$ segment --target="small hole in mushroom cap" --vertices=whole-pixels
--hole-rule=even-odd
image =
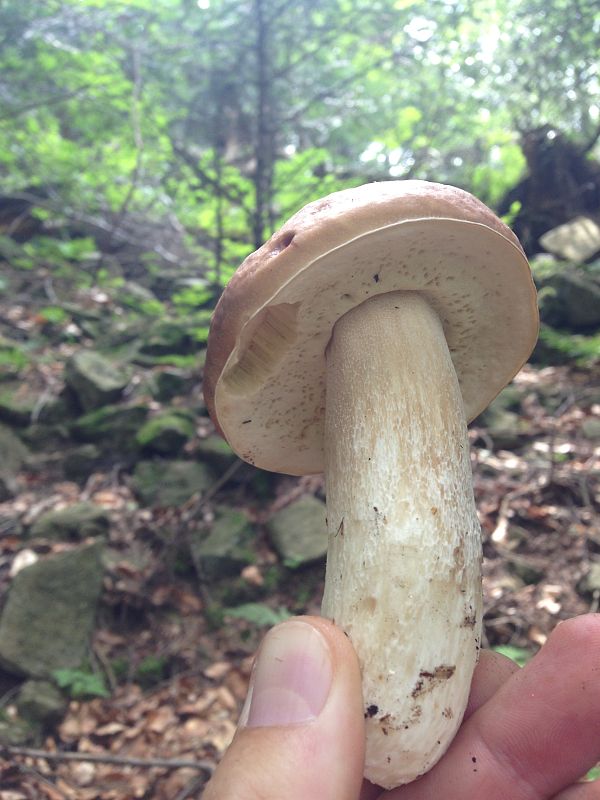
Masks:
[[[290,246],[295,236],[295,231],[289,231],[282,234],[271,242],[270,255],[273,256],[277,255]]]

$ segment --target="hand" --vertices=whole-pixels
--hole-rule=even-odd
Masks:
[[[269,632],[260,648],[249,693],[234,740],[203,794],[205,800],[420,800],[600,800],[600,784],[576,782],[600,759],[600,614],[588,614],[560,624],[539,653],[522,669],[498,653],[483,652],[475,673],[465,720],[447,753],[431,771],[412,784],[387,792],[363,781],[364,733],[359,667],[350,641],[336,626],[321,618],[307,617],[286,621]]]

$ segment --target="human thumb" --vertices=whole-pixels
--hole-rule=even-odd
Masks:
[[[364,763],[364,725],[360,673],[356,656],[348,638],[330,621],[314,617],[298,617],[278,625],[267,634],[259,649],[254,667],[248,696],[234,740],[205,790],[203,800],[339,800],[357,800],[360,793]]]

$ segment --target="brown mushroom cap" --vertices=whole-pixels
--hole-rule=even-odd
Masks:
[[[267,242],[243,262],[224,291],[212,318],[204,377],[204,394],[211,418],[241,458],[264,469],[298,475],[323,471],[323,427],[325,400],[325,353],[335,322],[348,311],[374,295],[394,291],[417,291],[427,298],[440,317],[461,388],[467,419],[475,418],[522,367],[535,343],[539,327],[535,290],[527,260],[515,235],[486,206],[465,191],[444,185],[420,181],[390,181],[341,191],[303,207]]]

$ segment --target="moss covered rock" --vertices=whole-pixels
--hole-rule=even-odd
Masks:
[[[48,678],[58,668],[78,668],[88,655],[91,634],[93,629],[97,602],[101,592],[103,576],[102,549],[100,543],[43,559],[19,572],[13,580],[0,620],[0,664],[8,671],[29,677]]]
[[[253,562],[255,555],[251,549],[255,534],[253,527],[243,513],[230,508],[221,508],[216,511],[215,518],[209,533],[195,532],[192,536],[190,545],[192,557],[197,570],[205,578],[215,580],[238,574],[248,564]]]
[[[308,494],[290,505],[275,513],[268,521],[266,526],[271,542],[285,564],[291,567],[300,566],[324,558],[327,550],[326,506],[322,501]]]
[[[17,697],[16,704],[20,717],[28,722],[48,726],[59,720],[66,710],[67,700],[59,689],[51,681],[35,680],[28,680],[21,687]]]
[[[137,443],[145,450],[162,455],[174,455],[180,452],[184,445],[194,436],[195,428],[193,421],[189,415],[174,412],[165,412],[147,421],[138,432],[136,436]]]
[[[98,352],[90,350],[81,350],[73,355],[67,362],[65,372],[65,380],[67,385],[76,396],[82,408],[87,411],[105,406],[118,399],[129,382],[131,373],[122,365],[107,358]]]
[[[17,435],[9,428],[0,424],[0,451],[1,455],[0,464],[0,502],[4,502],[14,496],[18,490],[17,478],[20,471],[27,459],[29,454],[27,449]]]
[[[133,488],[143,504],[153,507],[161,507],[178,506],[186,502],[195,494],[204,492],[213,484],[214,476],[212,472],[206,465],[191,461],[178,460],[172,461],[159,459],[141,461],[136,466],[133,476]]]
[[[54,539],[62,541],[78,541],[90,537],[107,536],[110,526],[110,517],[106,511],[93,503],[81,502],[56,511],[50,511],[41,515],[32,525],[29,532],[31,537],[37,538]]]
[[[73,436],[77,439],[89,442],[96,442],[105,450],[113,450],[117,452],[127,452],[138,447],[136,437],[139,430],[145,422],[148,415],[148,408],[144,404],[126,405],[112,405],[87,413],[75,421],[71,427]]]

